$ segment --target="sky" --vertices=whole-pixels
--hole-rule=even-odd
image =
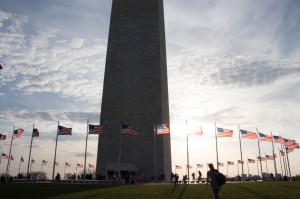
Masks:
[[[196,172],[196,164],[216,163],[215,126],[233,130],[233,138],[218,138],[218,150],[219,162],[234,161],[236,165],[228,167],[228,176],[235,176],[242,171],[236,163],[241,158],[239,140],[239,128],[266,134],[280,135],[289,139],[300,140],[299,128],[300,114],[300,2],[296,0],[253,0],[191,0],[187,3],[179,0],[164,0],[169,96],[172,161],[172,168],[179,164],[183,168],[176,171],[181,176],[186,173],[187,157],[187,133],[192,133],[198,126],[203,128],[203,136],[189,136],[189,163],[194,168],[189,172]],[[52,0],[0,0],[0,64],[4,67],[0,72],[0,133],[7,135],[8,139],[0,142],[0,150],[8,155],[13,127],[26,130],[20,138],[13,141],[12,154],[15,160],[11,162],[10,174],[17,175],[20,166],[21,173],[27,171],[32,127],[39,128],[40,136],[33,139],[31,155],[36,162],[32,166],[31,171],[41,171],[42,160],[47,160],[48,164],[43,166],[43,170],[51,178],[58,120],[60,125],[73,128],[73,136],[59,136],[58,141],[56,158],[59,165],[55,170],[64,173],[64,161],[72,165],[65,172],[75,173],[76,163],[84,164],[85,139],[88,119],[90,124],[99,124],[106,52],[112,0]],[[241,143],[244,161],[247,158],[255,159],[258,154],[258,141],[242,139]],[[98,136],[92,135],[88,137],[87,154],[87,164],[96,164]],[[292,175],[300,174],[299,150],[295,150],[289,156]],[[272,155],[272,143],[261,142],[261,154]],[[266,166],[263,162],[263,172],[275,172],[273,161],[268,161]],[[257,164],[249,164],[249,172],[254,175],[258,174]],[[0,173],[6,173],[7,160],[1,160]],[[276,162],[278,173],[282,173],[278,157]],[[227,166],[218,169],[227,175]],[[22,155],[25,160],[23,164],[18,164]],[[248,166],[244,164],[244,173],[248,173]],[[275,144],[274,148],[277,155],[279,145]],[[204,174],[208,168],[204,166],[201,170]]]

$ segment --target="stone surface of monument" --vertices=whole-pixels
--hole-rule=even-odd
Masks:
[[[164,24],[164,17],[163,0],[112,0],[112,7],[105,70],[100,122],[104,127],[104,133],[99,136],[97,161],[96,172],[98,176],[105,176],[105,179],[110,179],[116,176],[120,177],[119,172],[124,180],[129,175],[143,175],[145,181],[150,181],[152,176],[155,176],[155,180],[159,180],[159,177],[165,175],[165,180],[169,182],[171,171],[171,151],[170,134],[156,135],[155,130],[155,125],[165,123],[169,124],[169,119],[168,84],[167,75],[166,46]],[[129,134],[121,134],[121,124],[126,124],[137,132],[136,136]]]

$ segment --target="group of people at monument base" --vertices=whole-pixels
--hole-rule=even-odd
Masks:
[[[226,177],[216,169],[214,167],[212,163],[208,164],[209,170],[207,173],[206,184],[207,186],[209,182],[210,183],[214,196],[215,199],[219,199],[219,197],[218,195],[222,185],[226,183]],[[177,173],[173,174],[172,172],[171,177],[171,178],[175,185],[175,189],[179,187],[179,177]],[[199,175],[198,176],[198,183],[201,182],[202,182],[202,175],[201,171],[198,171]],[[183,183],[187,183],[187,175],[183,176]],[[195,179],[193,173],[192,176],[194,181],[194,179]]]

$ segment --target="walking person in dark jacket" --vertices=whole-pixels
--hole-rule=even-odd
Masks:
[[[209,163],[211,164],[208,164],[210,170],[207,173],[207,179],[206,181],[208,185],[209,180],[210,178],[210,184],[214,194],[214,199],[219,199],[218,193],[219,193],[221,186],[218,184],[217,177],[218,170],[215,169],[213,165],[213,164]]]

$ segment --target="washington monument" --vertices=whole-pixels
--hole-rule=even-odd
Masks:
[[[156,124],[166,123],[169,127],[169,113],[167,72],[166,53],[163,0],[112,0],[112,7],[105,70],[100,122],[104,129],[104,133],[99,136],[96,174],[106,179],[111,179],[115,177],[125,179],[129,176],[137,176],[142,177],[144,181],[157,180],[165,178],[166,181],[170,180],[171,168],[171,153],[170,134],[156,135],[155,128]],[[137,135],[125,134],[121,133],[122,124],[133,128],[137,133]]]

